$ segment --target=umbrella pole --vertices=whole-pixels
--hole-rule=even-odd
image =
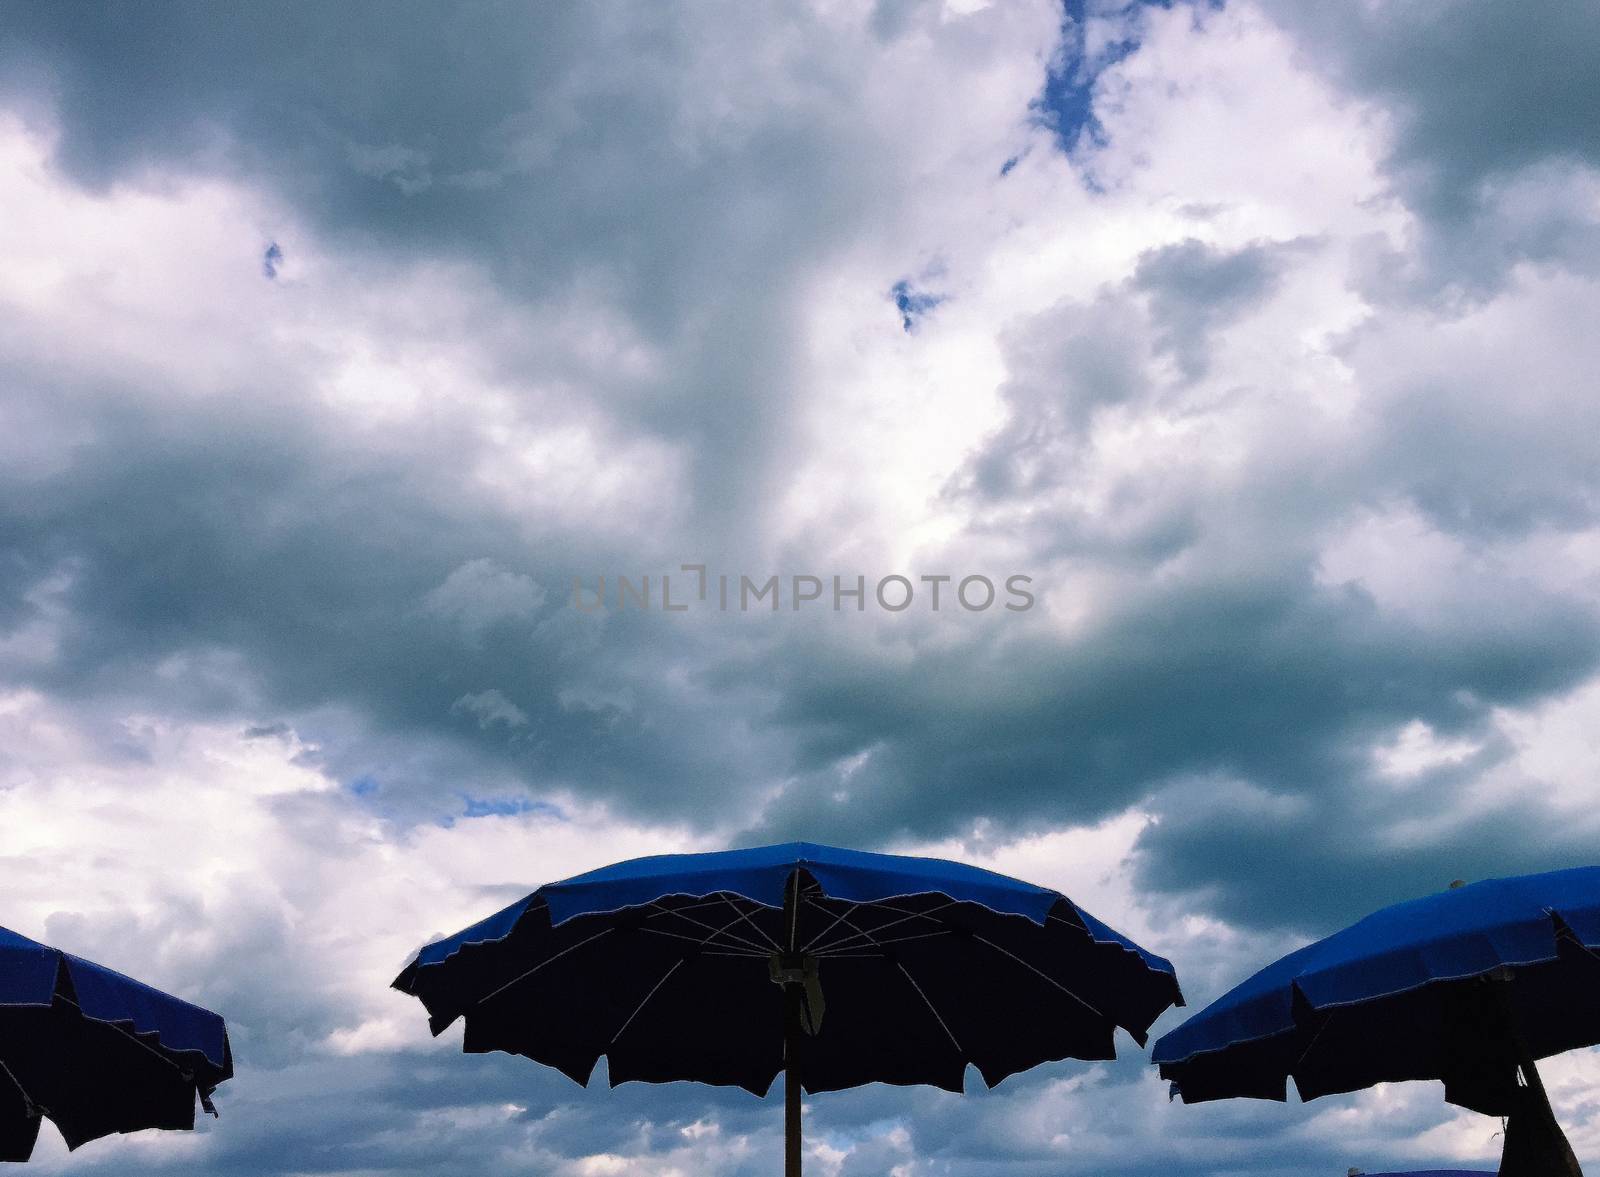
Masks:
[[[783,988],[784,999],[785,1125],[785,1177],[802,1177],[802,1092],[798,1066],[798,1048],[801,1031],[801,992],[796,986],[786,984]],[[797,869],[790,876],[785,891],[783,935],[791,952],[796,951],[797,943],[800,876]]]
[[[789,986],[785,999],[785,1177],[801,1177],[802,1121],[802,1099],[801,1084],[797,1069],[794,1065],[798,1026],[797,993]]]

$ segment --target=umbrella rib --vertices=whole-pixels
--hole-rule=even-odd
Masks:
[[[941,920],[934,920],[934,912],[941,912],[948,907],[955,907],[955,900],[951,899],[949,904],[942,904],[924,912],[904,912],[898,920],[891,920],[884,924],[880,924],[870,932],[863,931],[850,921],[840,916],[846,927],[854,930],[852,936],[843,936],[829,944],[822,945],[817,952],[822,952],[848,944],[853,940],[867,939],[877,944],[877,940],[872,939],[877,932],[882,932],[913,920],[931,920],[943,928],[950,926]],[[874,904],[874,907],[884,907],[891,912],[901,912],[901,908],[891,907],[881,904]]]
[[[1304,1048],[1296,1058],[1294,1064],[1286,1071],[1293,1078],[1299,1068],[1305,1064],[1307,1058],[1320,1040],[1323,1033],[1332,1020],[1333,1010],[1312,1011],[1322,1014],[1315,1032]]]
[[[883,940],[871,939],[873,946],[882,947],[925,939],[949,936],[953,934],[953,929],[944,928],[936,931],[915,934]],[[834,955],[830,953],[826,955]]]
[[[179,1072],[181,1076],[189,1077],[190,1073],[177,1062],[146,1042],[133,1030],[112,1019],[96,1017],[83,1011],[82,1006],[78,1002],[63,998],[65,1002],[78,1010],[80,1016],[94,1020],[110,1027],[134,1042],[153,1056]]]
[[[1027,968],[1072,998],[1098,1017],[1115,1024],[1115,1020],[1110,1018],[1095,1006],[1056,979],[1026,960],[1000,945],[980,935],[973,934],[973,939],[985,944]]]
[[[32,1116],[35,1112],[41,1116],[50,1116],[50,1110],[35,1101],[27,1089],[4,1062],[0,1060],[0,1069],[13,1083],[23,1098],[25,1114]]]
[[[757,942],[726,931],[740,921],[736,919],[721,927],[716,927],[702,921],[691,918],[676,911],[671,911],[671,914],[677,915],[686,922],[707,931],[711,932],[712,936],[702,943],[708,944],[719,935],[727,935],[730,940],[764,955],[770,951]],[[666,912],[671,909],[661,909]]]
[[[721,896],[736,912],[740,920],[746,922],[770,947],[774,951],[781,951],[780,946],[772,939],[770,935],[753,920],[750,913],[740,908],[728,892],[722,892]]]
[[[837,920],[846,922],[849,927],[856,928],[856,935],[836,941],[834,946],[826,946],[814,954],[818,959],[838,959],[865,946],[855,945],[841,951],[836,946],[864,936],[871,946],[881,949],[894,944],[924,939],[951,935],[954,930],[942,925],[939,930],[883,940],[876,939],[876,933],[881,932],[882,927],[869,932],[860,929],[848,921],[846,915],[841,915]],[[891,921],[886,927],[905,921]]]
[[[853,930],[853,935],[844,937],[830,945],[824,945],[813,954],[820,959],[827,955],[832,955],[831,950],[850,941],[863,938],[873,947],[881,947],[873,934],[860,928],[848,919],[846,914],[841,914],[837,920]]]
[[[909,911],[898,907],[887,901],[877,901],[872,905],[912,918],[925,915],[944,910],[956,905],[958,901],[952,898],[947,898],[943,902],[925,912]]]
[[[612,932],[615,928],[608,926],[591,936],[568,947],[538,963],[523,973],[512,979],[478,1000],[475,1005],[484,1004],[548,965],[570,953]]]
[[[716,935],[704,940],[684,934],[655,928],[640,928],[641,932],[679,939],[703,947],[716,947],[728,955],[736,955],[756,959],[764,959],[771,954],[752,951],[743,948],[742,944],[715,944]]]
[[[610,1040],[608,1047],[613,1046],[637,1016],[659,990],[684,962],[680,959],[674,963],[649,991]]]
[[[943,921],[934,918],[934,914],[955,905],[955,900],[950,901],[926,912],[903,913],[902,918],[890,921],[872,930],[876,934],[913,919],[926,918],[944,928],[949,927]],[[836,949],[855,940],[864,938],[876,944],[873,935],[861,929],[841,915],[839,920],[854,930],[852,934],[821,946],[818,951]],[[899,912],[903,910],[887,906],[887,910]]]
[[[896,966],[912,986],[951,1042],[959,1056],[965,1059],[967,1055],[945,1021],[917,981],[901,962],[895,961]]]
[[[1592,958],[1600,962],[1600,952],[1584,943],[1582,939],[1568,927],[1565,932],[1558,932],[1557,937],[1558,942],[1564,939]],[[1550,913],[1559,917],[1559,913]]]
[[[946,1022],[913,976],[898,959],[894,959],[894,964],[910,983],[951,1042],[959,1056],[966,1058],[965,1052]],[[875,946],[882,947],[872,933],[856,929],[856,936],[864,937]],[[840,919],[850,927],[856,927],[842,915]],[[896,923],[905,921],[892,921]]]
[[[851,903],[843,912],[838,914],[830,924],[801,947],[800,952],[810,952],[813,946],[827,935],[850,915],[863,905],[860,901]],[[813,905],[826,912],[826,908],[813,901]]]
[[[814,954],[814,959],[821,960],[864,959],[884,959],[887,954],[860,949],[862,950],[849,950],[836,953]]]
[[[718,905],[726,892],[717,892],[714,896],[686,905],[680,908],[669,908],[661,906],[659,900],[653,900],[644,905],[655,909],[653,913],[646,918],[651,920],[659,918],[663,915],[675,915],[682,912],[700,910]]]
[[[716,945],[721,948],[754,950],[751,955],[765,958],[770,954],[758,944],[728,931],[745,917],[735,904],[736,918],[716,928],[698,921],[687,921],[712,932],[710,936],[702,940],[654,928],[642,928],[641,930],[663,935],[676,936],[698,944],[703,948],[711,946],[716,942],[718,936],[727,935],[730,942]]]
[[[190,1075],[180,1064],[138,1037],[136,1033],[119,1025],[115,1022],[102,1019],[96,1019],[104,1021],[136,1043],[153,1056],[161,1060],[184,1076]]]

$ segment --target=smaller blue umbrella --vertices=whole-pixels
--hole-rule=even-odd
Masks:
[[[393,985],[422,999],[435,1034],[464,1017],[467,1052],[510,1051],[556,1068],[584,1085],[604,1054],[611,1082],[691,1080],[765,1093],[780,1072],[786,1075],[786,1172],[800,1172],[800,1091],[829,1091],[871,1082],[929,1084],[960,1092],[966,1067],[973,1064],[989,1085],[1048,1060],[1114,1058],[1113,1032],[1120,1025],[1141,1042],[1156,1016],[1181,998],[1171,964],[1137,946],[1054,891],[959,863],[795,843],[757,849],[639,858],[545,886],[484,921],[423,949]]]
[[[1577,1164],[1551,1112],[1535,1060],[1600,1042],[1600,866],[1476,882],[1380,910],[1338,933],[1291,953],[1240,984],[1156,1042],[1152,1057],[1186,1103],[1240,1096],[1283,1100],[1291,1077],[1302,1099],[1361,1089],[1380,1082],[1425,1079],[1443,1080],[1448,1101],[1487,1114],[1509,1117],[1501,1173],[1577,1173]]]
[[[70,1150],[102,1136],[148,1128],[193,1129],[196,1097],[215,1116],[209,1094],[232,1074],[232,1058],[222,1017],[94,963],[0,928],[0,1161],[25,1161],[31,1157],[42,1117],[55,1123]]]

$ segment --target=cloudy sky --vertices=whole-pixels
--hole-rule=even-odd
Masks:
[[[163,984],[226,1014],[240,1068],[200,1132],[103,1141],[72,1157],[47,1129],[36,1170],[147,1174],[767,1174],[781,1163],[777,1105],[688,1085],[582,1089],[521,1059],[460,1056],[458,1030],[432,1041],[417,1004],[385,987],[414,949],[549,880],[629,854],[799,838],[954,855],[1052,885],[1175,962],[1196,1006],[1280,952],[1377,906],[1465,879],[1595,861],[1600,753],[1600,7],[1566,0],[1226,0],[901,0],[704,4],[4,4],[0,26],[0,922]],[[1417,1083],[1306,1104],[1173,1105],[1134,1043],[1117,1063],[1048,1065],[989,1092],[871,1089],[819,1097],[808,1110],[812,1171],[831,1177],[1156,1173],[1268,1175],[1493,1162],[1500,1128]],[[1600,1161],[1600,1053],[1552,1061],[1546,1073],[1579,1154]],[[719,608],[716,577],[780,578],[781,607]],[[992,608],[968,610],[950,595],[968,575],[1002,586]],[[652,578],[652,608],[617,608],[616,577]],[[883,608],[872,587],[891,574],[913,582],[909,608]],[[1032,609],[1005,609],[1008,576],[1031,576]],[[794,609],[795,577],[816,577],[825,595]],[[688,610],[661,610],[662,575]]]

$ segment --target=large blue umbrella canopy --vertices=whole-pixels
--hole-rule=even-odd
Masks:
[[[210,1112],[210,1093],[232,1074],[232,1057],[222,1017],[94,963],[0,927],[0,1160],[25,1161],[31,1156],[42,1117],[56,1124],[70,1150],[105,1135],[148,1128],[193,1129],[197,1097]]]
[[[477,924],[423,949],[393,984],[424,1002],[435,1035],[462,1017],[466,1052],[510,1051],[552,1066],[585,1085],[601,1054],[607,1057],[610,1082],[691,1080],[763,1093],[787,1067],[790,1092],[834,1090],[877,1081],[961,1090],[969,1062],[991,1086],[1016,1072],[1053,1059],[1112,1059],[1118,1025],[1140,1042],[1159,1013],[1182,1000],[1172,967],[1051,890],[960,863],[792,843],[755,849],[642,858],[549,884]]]
[[[1600,1042],[1600,866],[1475,882],[1386,908],[1261,970],[1157,1041],[1151,1055],[1185,1103],[1240,1096],[1283,1100],[1291,1077],[1302,1099],[1364,1088],[1380,1082],[1421,1079],[1444,1080],[1447,1100],[1488,1114],[1509,1115],[1527,1106],[1522,1092],[1532,1089],[1544,1100],[1534,1060]]]
[[[1471,1099],[1479,1072],[1503,1064],[1508,1080],[1512,1059],[1478,1055],[1478,1047],[1496,1048],[1485,1033],[1478,1042],[1462,1041],[1461,1020],[1479,1015],[1477,979],[1503,975],[1515,1027],[1537,1059],[1600,1041],[1600,866],[1481,881],[1389,907],[1269,965],[1160,1038],[1151,1056],[1187,1103],[1242,1095],[1282,1100],[1291,1076],[1302,1099],[1365,1088],[1379,1082],[1415,1079],[1460,1079],[1462,1096]]]

